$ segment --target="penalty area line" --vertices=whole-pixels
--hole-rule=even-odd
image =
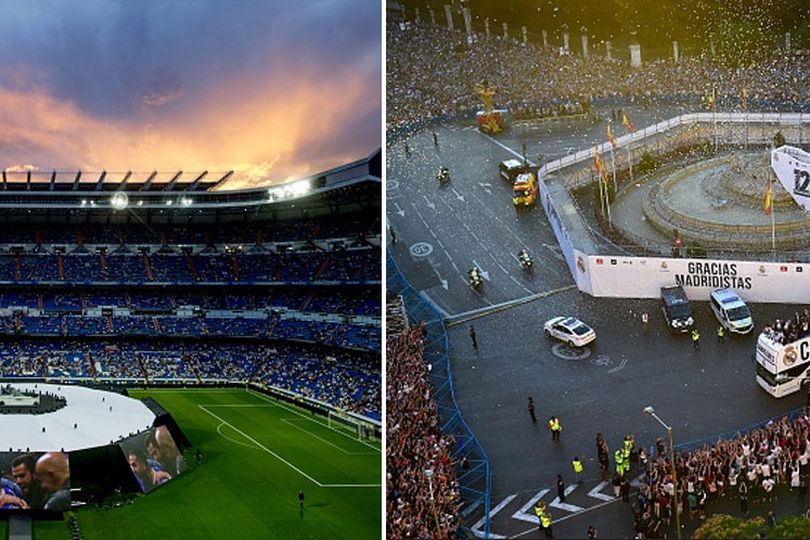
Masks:
[[[227,425],[232,429],[260,448],[291,468],[315,484],[319,487],[324,487],[324,485],[308,474],[276,453],[266,447],[257,441],[252,437],[248,435],[225,420],[209,410],[204,405],[198,405],[199,408],[218,420],[223,424]]]

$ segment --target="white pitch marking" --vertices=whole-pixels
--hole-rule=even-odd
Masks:
[[[312,419],[306,415],[286,406],[280,402],[274,404],[309,421],[331,430],[340,435],[343,436],[379,452],[381,452],[381,449],[363,441],[355,438],[347,434],[337,430],[323,423]],[[246,392],[269,403],[273,403],[270,398],[247,387]]]
[[[485,537],[485,532],[480,531],[480,527],[485,523],[487,517],[491,520],[494,515],[496,514],[513,500],[517,497],[517,493],[512,495],[508,496],[495,507],[491,509],[488,515],[481,518],[472,528],[472,530],[476,537],[483,538]],[[489,538],[501,539],[505,538],[505,536],[490,533]]]
[[[217,432],[224,438],[236,444],[249,448],[253,449],[260,450],[260,448],[256,446],[239,441],[228,436],[221,432],[221,428],[227,424],[223,423],[220,423],[217,428]]]
[[[570,512],[579,512],[585,509],[576,505],[560,502],[560,498],[558,496],[548,505],[562,510]],[[565,488],[564,493],[566,497],[577,488],[577,484],[571,484]]]
[[[339,446],[311,432],[305,428],[297,425],[290,420],[301,420],[297,418],[291,419],[286,419],[282,418],[281,421],[286,424],[297,429],[302,431],[319,440],[326,444],[327,444],[348,455],[372,455],[372,452],[350,452]]]
[[[253,443],[258,447],[276,458],[312,482],[320,487],[324,487],[324,485],[306,473],[302,470],[279,455],[266,447],[247,434],[237,428],[203,406],[198,404],[199,408],[218,420],[223,424],[227,425],[232,429]]]
[[[537,523],[538,519],[536,515],[529,514],[528,512],[535,504],[538,501],[549,492],[549,489],[543,489],[532,497],[528,502],[511,516],[512,518],[533,523]]]
[[[599,499],[605,501],[612,501],[617,499],[610,495],[605,494],[600,492],[605,488],[603,487],[609,486],[609,482],[603,481],[596,486],[587,493],[588,496]]]

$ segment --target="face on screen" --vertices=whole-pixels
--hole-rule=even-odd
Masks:
[[[0,510],[44,510],[65,511],[70,508],[70,471],[68,454],[63,452],[25,453],[0,453],[0,471],[2,471],[2,492],[0,492]]]

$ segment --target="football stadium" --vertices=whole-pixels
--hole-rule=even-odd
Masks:
[[[231,172],[3,172],[0,193],[0,351],[0,538],[370,538],[379,537],[381,484],[381,156],[379,150],[366,158],[289,183],[254,189],[221,190]]]

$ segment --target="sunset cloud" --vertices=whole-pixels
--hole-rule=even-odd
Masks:
[[[94,3],[81,3],[78,15],[62,11],[31,13],[21,3],[9,19],[40,19],[63,44],[56,48],[51,41],[28,39],[6,22],[0,24],[0,108],[0,167],[27,164],[40,170],[133,171],[236,171],[226,187],[234,188],[275,183],[317,172],[363,157],[380,145],[380,69],[379,2],[312,2],[324,12],[292,2]],[[96,11],[99,21],[98,30],[89,30],[76,19]],[[66,51],[75,51],[71,67],[65,69]],[[113,48],[79,50],[88,43]],[[219,24],[201,35],[198,31],[215,21]],[[111,39],[121,29],[114,46]],[[16,47],[2,47],[16,40]]]

